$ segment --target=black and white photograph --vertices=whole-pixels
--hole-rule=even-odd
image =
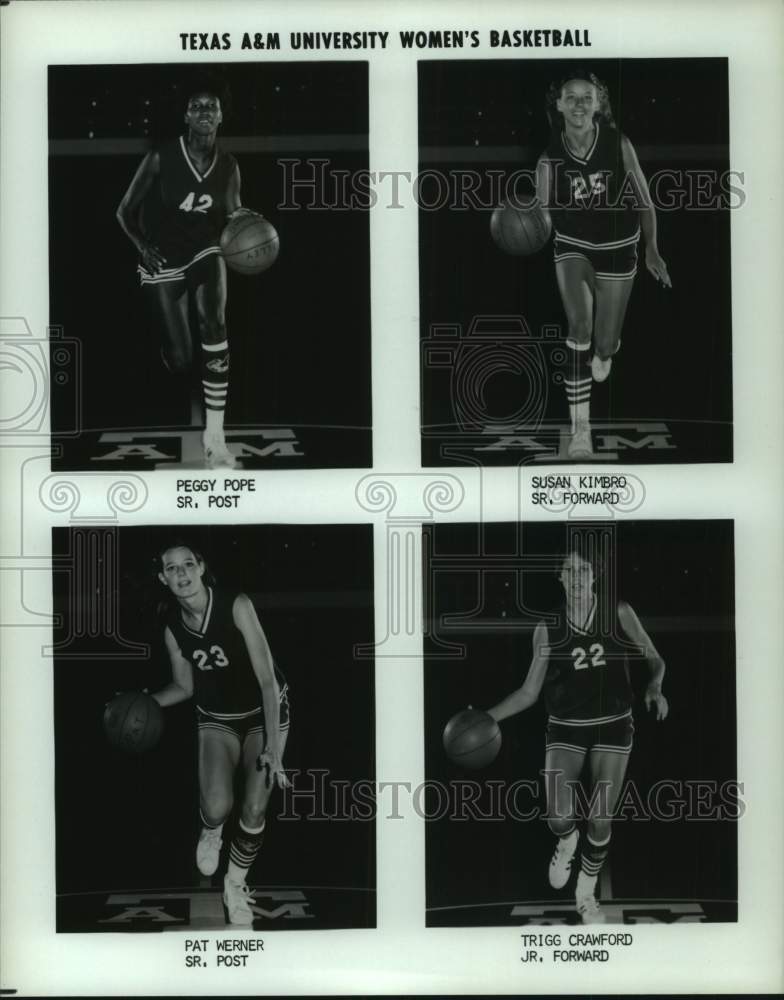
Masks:
[[[784,673],[776,665],[784,582],[784,337],[784,189],[779,180],[784,121],[775,111],[784,68],[782,0],[560,3],[276,0],[0,0],[0,994],[11,996],[406,996],[779,993],[783,990]]]
[[[74,380],[57,380],[58,340],[52,339],[52,438],[58,444],[52,464],[59,469],[260,468],[364,467],[371,464],[369,230],[367,212],[345,210],[336,200],[336,178],[368,171],[367,63],[360,62],[57,66],[49,67],[50,324],[64,341],[77,343],[81,369],[78,419],[74,417]]]
[[[585,462],[638,463],[731,462],[733,457],[730,217],[745,201],[742,172],[730,170],[727,59],[590,59],[581,62],[556,59],[444,60],[419,62],[419,196],[422,369],[422,459],[424,465],[506,465]]]
[[[291,930],[375,927],[374,674],[372,658],[356,653],[373,640],[371,531],[363,526],[279,526],[55,530],[54,598],[61,626],[54,634],[57,897],[57,929],[61,932],[189,932],[226,929]],[[337,790],[350,785],[355,794],[350,818]],[[350,719],[351,739],[336,735]]]
[[[429,800],[427,808],[427,926],[680,924],[736,921],[738,893],[737,824],[746,809],[737,777],[733,523],[697,520],[467,525],[439,525],[426,531],[425,753]]]

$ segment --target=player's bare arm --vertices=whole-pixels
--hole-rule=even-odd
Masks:
[[[628,638],[640,648],[650,669],[650,678],[645,695],[646,710],[655,707],[657,720],[663,720],[667,717],[669,709],[668,702],[662,692],[662,684],[665,671],[665,663],[636,614],[628,603],[620,601],[618,605],[618,619],[622,629]]]
[[[632,144],[626,136],[621,136],[621,149],[624,169],[627,176],[632,176],[637,192],[641,228],[645,242],[646,267],[651,274],[666,287],[672,287],[666,264],[659,254],[657,242],[657,220],[647,181]]]
[[[235,162],[234,168],[231,174],[227,185],[225,205],[227,220],[243,212],[249,212],[249,209],[243,209],[241,202],[241,179],[239,167]]]
[[[267,744],[260,759],[262,764],[269,766],[269,781],[285,788],[290,784],[283,768],[280,734],[280,689],[275,673],[271,651],[252,602],[245,594],[239,594],[235,600],[232,611],[235,625],[241,633],[246,644],[252,667],[258,681],[262,695]]]
[[[159,271],[167,261],[161,253],[158,248],[146,240],[140,225],[139,214],[142,203],[160,172],[160,161],[157,151],[151,151],[143,159],[117,209],[116,216],[118,222],[141,256],[145,268],[152,273]]]
[[[552,229],[552,222],[549,209],[551,193],[551,166],[549,158],[543,154],[537,162],[536,171],[536,196],[539,206],[546,221],[548,229]]]
[[[542,688],[549,661],[549,647],[547,643],[547,628],[541,621],[536,627],[533,639],[533,651],[532,660],[525,680],[522,686],[511,694],[501,702],[488,710],[488,714],[498,722],[531,707],[537,701]]]
[[[164,640],[171,664],[172,674],[172,681],[159,691],[151,696],[163,707],[168,707],[190,699],[193,695],[193,680],[192,667],[183,656],[177,643],[168,626],[164,632]]]

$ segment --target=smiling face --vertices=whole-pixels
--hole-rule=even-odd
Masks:
[[[202,578],[205,571],[205,564],[187,547],[175,547],[165,551],[161,557],[161,570],[158,574],[159,579],[177,598],[184,598],[196,596],[203,587]]]
[[[195,93],[189,98],[185,114],[185,122],[192,132],[199,135],[208,135],[215,132],[222,121],[223,117],[220,99],[215,94],[205,93]]]
[[[592,564],[573,551],[568,554],[564,559],[559,576],[560,581],[564,589],[567,599],[574,602],[580,602],[590,598],[593,594],[594,578],[594,572]]]
[[[581,129],[592,125],[594,115],[599,109],[599,96],[596,86],[590,81],[575,79],[566,82],[561,89],[561,94],[556,103],[557,110],[563,115],[566,124],[576,129]]]

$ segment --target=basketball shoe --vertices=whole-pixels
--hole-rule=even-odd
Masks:
[[[609,376],[612,365],[612,358],[601,359],[598,355],[594,354],[591,360],[591,369],[593,380],[598,383],[605,381]]]
[[[578,876],[575,895],[576,909],[584,924],[600,924],[605,923],[606,918],[595,897],[596,876],[587,876],[581,871]]]
[[[212,876],[218,868],[222,841],[221,835],[222,825],[215,828],[203,827],[197,844],[196,857],[197,867],[200,873],[206,876]]]
[[[250,905],[254,900],[251,890],[245,883],[232,882],[227,875],[224,880],[224,886],[223,901],[227,908],[230,924],[250,926],[253,922],[253,915]]]
[[[222,431],[211,430],[203,432],[202,441],[204,453],[205,467],[211,469],[222,467],[231,468],[237,468],[237,459],[228,449]]]
[[[550,884],[553,888],[560,889],[564,887],[568,881],[571,871],[572,863],[576,849],[579,835],[577,830],[573,830],[568,836],[559,838],[549,865],[548,875]]]
[[[592,457],[594,453],[591,438],[591,432],[590,423],[586,421],[579,421],[575,426],[567,450],[568,458],[585,458]]]

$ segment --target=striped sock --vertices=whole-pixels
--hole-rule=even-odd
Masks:
[[[216,344],[202,343],[202,386],[204,402],[208,417],[211,411],[223,413],[226,407],[229,373],[229,356],[228,341],[224,340]]]
[[[597,843],[588,834],[581,855],[581,872],[587,877],[595,881],[609,852],[610,834],[603,842]]]
[[[241,820],[230,847],[229,861],[227,876],[230,881],[240,884],[245,882],[248,872],[255,860],[261,848],[264,837],[265,823],[256,829],[248,829]]]
[[[571,422],[572,430],[576,428],[577,424],[589,420],[592,377],[591,371],[587,364],[590,351],[590,344],[579,344],[568,337],[565,343],[567,357],[564,381]]]

